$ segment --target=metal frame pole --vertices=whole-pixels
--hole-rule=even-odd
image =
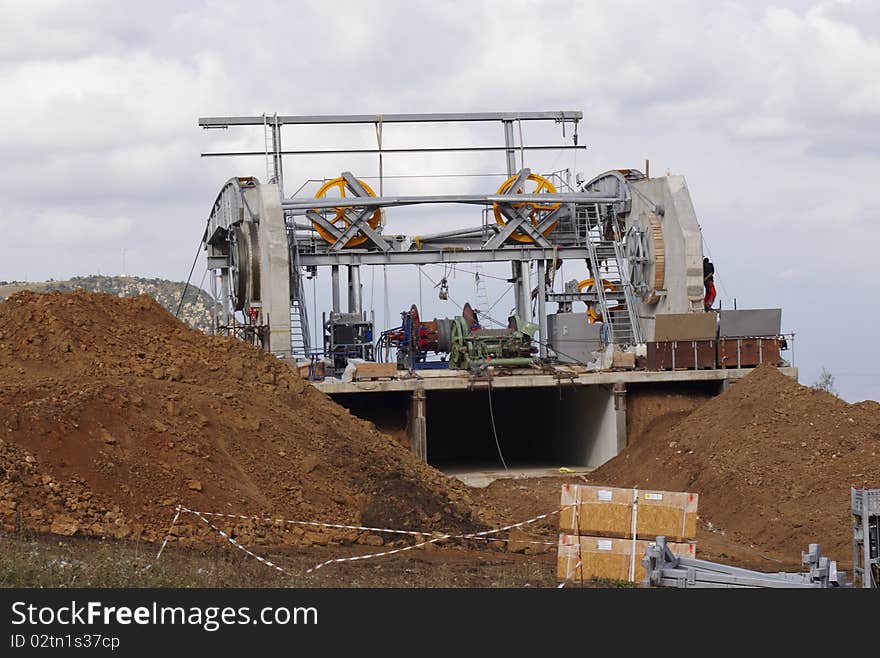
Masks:
[[[546,261],[540,260],[537,265],[537,309],[540,338],[539,349],[539,356],[543,359],[547,357],[548,329],[548,324],[546,310]]]
[[[332,300],[332,311],[335,313],[339,313],[341,309],[340,298],[339,265],[331,265],[331,278]]]
[[[513,176],[516,170],[516,158],[514,146],[514,140],[513,119],[505,119],[502,121],[504,132],[504,138],[506,150],[506,164],[508,177]],[[514,296],[516,307],[516,314],[525,320],[525,315],[522,303],[522,294],[523,284],[521,263],[514,261],[511,264],[511,273],[514,289]]]
[[[273,156],[273,164],[275,177],[281,194],[281,198],[284,199],[284,187],[283,176],[281,130],[281,125],[276,114],[273,122],[271,126],[272,130]]]
[[[348,313],[357,314],[360,316],[362,308],[361,299],[361,285],[359,267],[358,265],[352,265],[348,267]]]

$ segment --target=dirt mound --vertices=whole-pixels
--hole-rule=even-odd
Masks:
[[[133,535],[152,541],[164,537],[176,504],[207,511],[411,529],[470,529],[482,526],[464,486],[416,460],[406,449],[307,384],[283,362],[237,340],[208,336],[187,328],[146,295],[131,299],[80,291],[69,293],[18,293],[0,305],[0,523],[9,528],[122,537]],[[318,543],[357,541],[382,543],[377,535],[292,526],[287,528],[241,521],[233,532],[247,541]],[[184,543],[214,532],[189,515],[175,534]]]
[[[759,367],[721,396],[706,402],[670,429],[646,436],[589,476],[591,482],[699,492],[701,517],[706,526],[788,560],[799,555],[811,541],[820,543],[825,553],[844,563],[851,559],[849,508],[849,485],[880,487],[880,407],[872,403],[849,404],[830,394],[801,386],[772,367]]]

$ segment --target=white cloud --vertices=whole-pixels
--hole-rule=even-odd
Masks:
[[[870,194],[880,169],[880,5],[875,2],[797,1],[768,3],[626,2],[406,2],[262,3],[259,8],[220,1],[131,3],[81,0],[15,2],[0,0],[0,164],[3,241],[1,278],[56,277],[110,268],[125,247],[129,268],[143,274],[185,277],[208,209],[223,181],[235,175],[265,175],[263,159],[199,160],[200,151],[262,148],[261,130],[198,131],[198,115],[280,112],[293,114],[542,109],[582,109],[586,117],[578,133],[590,150],[576,154],[527,153],[527,163],[539,171],[575,165],[588,176],[613,167],[638,166],[650,157],[653,171],[685,174],[723,283],[743,302],[786,306],[786,318],[801,326],[799,358],[814,359],[836,342],[815,323],[815,299],[861,284],[860,300],[878,296],[869,247],[880,240],[880,208]],[[497,143],[501,131],[494,126],[386,127],[386,145]],[[503,171],[503,158],[491,153],[477,157],[427,156],[386,157],[385,173]],[[305,179],[335,176],[347,168],[364,177],[376,174],[375,157],[286,159],[287,190],[295,190]],[[408,211],[389,212],[389,229],[421,233],[479,221],[467,209]],[[376,144],[371,126],[317,130],[284,129],[288,147]],[[386,189],[410,193],[494,190],[500,179],[388,180]],[[863,304],[860,312],[872,316],[848,323],[854,337],[835,354],[856,361],[856,345],[870,342],[869,330],[880,318]],[[412,302],[414,282],[392,279],[391,310]],[[559,126],[526,126],[527,141],[560,143]],[[466,296],[471,282],[465,277],[456,280],[456,296]]]

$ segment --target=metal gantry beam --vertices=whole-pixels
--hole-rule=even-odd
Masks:
[[[555,194],[518,194],[514,196],[503,194],[447,195],[419,196],[357,197],[350,197],[330,199],[324,198],[291,198],[282,201],[282,206],[285,210],[302,211],[313,209],[348,207],[384,207],[429,204],[468,204],[477,205],[537,203],[541,204],[594,203],[612,203],[620,201],[620,198],[594,193],[559,193]]]
[[[509,121],[537,121],[578,122],[584,117],[581,111],[547,111],[541,112],[426,113],[339,115],[290,115],[273,117],[273,124],[277,121],[278,125],[322,125],[345,124],[469,122]],[[265,124],[263,116],[230,116],[226,117],[199,117],[198,126],[208,129],[228,128],[230,126],[256,126]]]
[[[393,249],[386,252],[349,249],[338,252],[310,253],[300,253],[300,263],[302,267],[319,266],[352,265],[386,265],[502,262],[531,262],[543,260],[576,259],[583,260],[588,257],[588,250],[584,247],[509,247],[493,250],[484,249],[478,246],[472,249],[452,248],[445,250],[438,249],[406,250]]]
[[[507,147],[491,146],[464,146],[460,147],[429,147],[357,149],[322,149],[300,150],[280,150],[274,153],[275,157],[286,155],[321,155],[362,154],[373,155],[384,154],[431,153],[476,152],[508,151]],[[542,151],[586,150],[586,145],[526,145],[518,148],[529,151]],[[232,151],[228,152],[201,152],[201,157],[265,156],[265,151]]]

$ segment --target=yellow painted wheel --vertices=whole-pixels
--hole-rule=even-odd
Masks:
[[[590,323],[603,322],[604,320],[602,314],[596,311],[592,303],[587,302],[588,312],[588,319]],[[594,286],[595,282],[594,278],[589,278],[578,282],[578,290],[581,291],[588,289]],[[601,278],[601,284],[606,292],[617,292],[617,286],[609,281]],[[621,310],[625,307],[618,305],[610,310]]]
[[[558,191],[549,180],[537,174],[530,174],[519,194],[554,194]],[[544,204],[533,202],[512,204],[514,208],[526,206],[530,208],[529,215],[532,225],[537,227],[545,214],[554,211],[559,207],[560,203],[550,203]],[[533,237],[518,230],[510,236],[514,240],[525,243],[534,243]],[[498,194],[504,194],[510,189],[518,176],[514,175],[507,179],[498,189]],[[493,209],[497,224],[505,226],[507,221],[500,209],[499,204],[495,203]],[[556,227],[556,221],[543,230],[543,236],[549,235]]]
[[[334,191],[339,198],[346,198],[346,183],[344,178],[340,177],[325,182],[315,194],[315,198],[328,198]],[[337,226],[342,230],[347,229],[351,223],[346,213],[347,210],[352,210],[352,208],[336,207],[332,209],[335,213],[333,216],[327,215],[326,220]],[[336,242],[337,238],[318,223],[313,222],[316,231],[325,241],[331,244]],[[373,229],[377,229],[381,221],[381,209],[377,208],[368,221],[369,226]],[[354,247],[364,243],[368,238],[364,235],[359,235],[352,238],[346,243],[344,247]],[[371,197],[376,197],[375,192],[363,180],[357,180]],[[320,209],[312,209],[317,213],[321,213]]]

